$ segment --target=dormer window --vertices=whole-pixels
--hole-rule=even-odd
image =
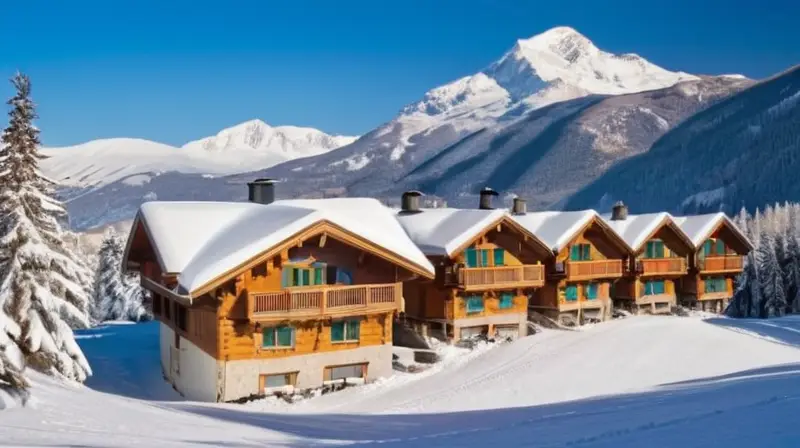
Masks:
[[[646,243],[645,256],[646,259],[650,259],[665,258],[665,250],[663,241],[659,240],[651,240]]]

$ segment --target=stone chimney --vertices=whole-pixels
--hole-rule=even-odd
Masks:
[[[275,201],[275,180],[266,178],[260,178],[248,183],[248,201],[261,204],[269,204]]]
[[[512,214],[517,215],[524,215],[527,211],[526,200],[516,196],[513,200],[512,210]]]
[[[488,210],[495,209],[492,205],[492,198],[498,196],[497,192],[489,187],[484,187],[480,192],[479,209],[483,209]]]
[[[628,207],[621,201],[617,201],[612,208],[611,220],[616,221],[623,221],[627,219],[628,215]]]
[[[420,198],[423,194],[419,191],[414,190],[410,191],[407,191],[402,194],[401,203],[401,213],[417,213],[421,211],[420,206]]]

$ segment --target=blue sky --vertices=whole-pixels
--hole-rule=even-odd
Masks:
[[[107,137],[138,137],[179,145],[248,119],[259,118],[273,125],[288,124],[317,127],[328,133],[361,134],[392,118],[407,103],[414,101],[430,88],[477,71],[500,57],[519,38],[526,38],[557,25],[571,25],[608,52],[634,52],[666,68],[704,74],[741,73],[754,78],[765,77],[800,62],[800,2],[787,0],[737,1],[699,0],[642,1],[616,0],[525,1],[501,0],[246,1],[81,1],[77,2],[28,0],[4,3],[0,17],[0,76],[9,77],[18,69],[31,74],[44,145],[61,146]],[[0,83],[0,97],[10,96],[10,83]]]

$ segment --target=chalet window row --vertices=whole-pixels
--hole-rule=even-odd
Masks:
[[[328,366],[323,369],[323,381],[331,381],[344,380],[348,378],[366,378],[367,375],[368,363],[351,364],[336,366]],[[261,390],[266,389],[277,388],[296,385],[299,373],[298,371],[272,374],[263,374],[259,376],[259,384]]]
[[[465,266],[468,268],[472,268],[498,266],[505,266],[505,250],[501,248],[489,249],[483,249],[469,248],[465,250]]]
[[[727,247],[722,239],[716,239],[712,238],[705,241],[701,249],[700,254],[701,257],[714,256],[724,256],[728,252]]]
[[[644,295],[655,295],[664,294],[666,290],[665,287],[665,280],[652,280],[644,282]]]
[[[704,292],[707,293],[719,292],[723,292],[727,291],[727,283],[725,277],[712,277],[704,279]]]
[[[591,250],[591,244],[575,244],[570,247],[570,261],[592,261]]]
[[[485,311],[485,297],[481,294],[473,294],[465,297],[464,300],[467,314],[479,313]],[[507,291],[499,292],[498,299],[498,309],[509,309],[514,307],[514,293]]]
[[[294,348],[296,343],[296,328],[289,326],[274,326],[262,328],[262,347],[270,349]],[[356,319],[347,319],[349,320],[334,321],[330,327],[330,342],[358,342],[360,339],[360,320]]]
[[[560,295],[563,296],[566,301],[571,302],[579,300],[579,296],[578,285],[572,284],[560,289]],[[588,300],[595,300],[598,296],[598,283],[588,283],[583,285],[583,289],[584,297]]]

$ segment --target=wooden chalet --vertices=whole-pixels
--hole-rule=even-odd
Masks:
[[[531,297],[530,309],[555,319],[564,324],[580,324],[587,320],[605,320],[610,318],[612,308],[611,285],[625,274],[632,251],[622,238],[593,210],[586,211],[521,213],[512,215],[514,220],[545,243],[555,255],[546,263],[546,281],[543,287],[536,290]]]
[[[743,270],[744,257],[754,248],[748,239],[724,213],[709,214],[674,218],[680,227],[693,243],[693,254],[689,258],[688,274],[680,280],[680,299],[685,305],[712,312],[723,312],[733,296],[734,280]]]
[[[528,297],[545,283],[545,263],[553,253],[536,237],[513,219],[507,210],[492,209],[491,200],[497,193],[485,188],[481,193],[480,209],[463,209],[443,208],[423,209],[419,207],[419,192],[404,193],[402,209],[396,217],[412,240],[430,260],[436,271],[436,279],[428,279],[421,276],[414,281],[404,283],[405,316],[420,333],[429,333],[447,340],[461,340],[482,334],[490,337],[513,338],[527,335]],[[524,208],[524,202],[517,200],[514,207]]]
[[[394,217],[394,213],[374,199],[333,199],[273,201],[272,182],[259,181],[250,184],[250,203],[193,202],[148,202],[141,206],[128,241],[123,262],[124,269],[140,271],[143,286],[151,292],[153,313],[160,326],[161,362],[165,377],[188,399],[203,401],[226,401],[278,391],[312,388],[339,382],[361,382],[392,374],[392,324],[394,316],[402,310],[402,282],[416,278],[434,279],[434,269],[425,256],[414,245]]]
[[[689,265],[688,258],[694,254],[694,244],[669,214],[664,212],[636,215],[629,215],[625,204],[619,203],[614,206],[612,213],[603,217],[611,228],[631,247],[633,254],[625,268],[625,274],[612,285],[612,298],[615,307],[638,313],[643,312],[654,314],[663,313],[670,313],[677,304],[677,286],[682,278],[687,275]]]

